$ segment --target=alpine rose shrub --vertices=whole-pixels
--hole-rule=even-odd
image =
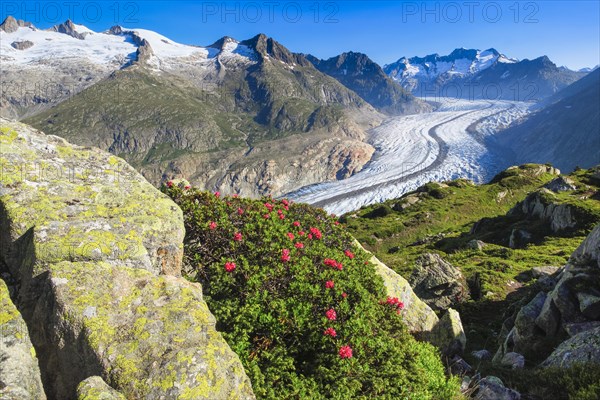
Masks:
[[[162,188],[183,210],[186,230],[184,264],[187,278],[201,283],[206,301],[217,321],[217,328],[241,359],[258,399],[460,399],[457,379],[446,377],[438,352],[429,344],[418,342],[408,333],[401,314],[390,310],[401,310],[403,306],[395,299],[388,300],[382,279],[376,274],[367,254],[353,245],[353,239],[337,221],[323,211],[306,205],[266,198],[259,201],[204,192],[193,188],[185,190],[174,185]]]

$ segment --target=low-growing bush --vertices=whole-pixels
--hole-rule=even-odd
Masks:
[[[373,219],[385,217],[392,214],[394,212],[392,208],[387,204],[382,204],[374,208],[368,213],[363,216],[366,218]]]
[[[403,305],[396,299],[387,299],[383,283],[363,251],[354,247],[351,236],[330,215],[308,206],[265,198],[258,201],[183,189],[174,185],[164,189],[183,210],[186,225],[185,260],[191,279],[201,282],[206,301],[217,320],[217,327],[243,363],[258,399],[451,399],[459,397],[457,380],[446,378],[438,352],[431,345],[416,341],[408,332],[402,320]]]

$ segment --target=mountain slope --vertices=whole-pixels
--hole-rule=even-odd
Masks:
[[[362,142],[365,130],[381,121],[381,115],[357,95],[332,78],[318,71],[304,56],[292,53],[274,40],[263,35],[241,42],[226,37],[205,48],[177,44],[153,32],[115,27],[107,35],[127,37],[138,46],[134,62],[60,104],[27,120],[32,125],[80,144],[98,146],[125,158],[155,184],[169,178],[184,177],[204,188],[250,195],[283,193],[307,184],[346,177],[358,171],[370,158],[374,148]],[[318,171],[311,167],[317,162],[327,165]]]
[[[559,101],[549,105],[531,116],[520,124],[511,127],[498,135],[498,139],[515,152],[517,162],[549,162],[564,171],[571,171],[577,166],[585,168],[600,164],[600,70],[595,70],[585,77],[558,93],[555,98]]]
[[[344,85],[355,92],[364,100],[380,111],[390,114],[400,114],[427,111],[431,109],[428,105],[417,99],[405,90],[397,83],[385,74],[381,67],[364,54],[360,53],[348,52],[326,60],[320,60],[312,56],[306,56],[320,71],[335,78]]]
[[[423,97],[447,96],[469,98],[499,99],[525,101],[536,101],[551,95],[582,77],[586,74],[558,67],[545,56],[532,60],[518,60],[507,57],[492,48],[484,51],[460,48],[445,56],[434,54],[423,57],[401,58],[397,62],[384,66],[384,70],[388,75],[414,94]]]

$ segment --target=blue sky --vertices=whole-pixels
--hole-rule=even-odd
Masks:
[[[29,1],[3,0],[0,10],[3,18],[8,14],[31,21],[39,27],[45,28],[71,17],[77,23],[82,23],[95,30],[103,30],[113,25],[151,29],[181,43],[207,45],[226,35],[242,40],[261,32],[273,37],[293,51],[313,54],[322,58],[328,58],[345,51],[362,51],[381,64],[390,63],[403,56],[424,55],[432,53],[447,54],[457,47],[486,49],[493,47],[509,56],[521,59],[547,55],[556,63],[575,69],[600,64],[600,1],[479,1],[475,0],[453,1],[286,1],[278,0],[252,1],[87,1],[83,0]]]

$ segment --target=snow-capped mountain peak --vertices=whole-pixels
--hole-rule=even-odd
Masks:
[[[472,75],[488,68],[497,63],[514,63],[519,61],[508,57],[493,48],[482,51],[475,49],[456,48],[449,55],[441,56],[436,53],[422,57],[400,58],[397,62],[390,64],[384,66],[384,71],[394,79],[401,82],[404,86],[409,88],[412,86],[410,81],[416,79],[432,81],[444,75],[462,77]]]
[[[84,40],[87,35],[95,34],[95,32],[83,25],[76,24],[68,18],[65,22],[54,26],[48,29],[48,31],[62,33],[66,34],[77,39]]]
[[[124,67],[136,61],[145,63],[156,70],[169,69],[181,63],[196,64],[201,67],[212,63],[211,59],[220,56],[224,59],[249,62],[256,58],[253,49],[227,36],[209,47],[181,44],[153,31],[145,29],[115,26],[104,32],[96,32],[85,26],[69,20],[45,30],[37,29],[30,23],[9,16],[0,26],[1,44],[0,59],[4,65],[16,64],[24,68],[43,68],[52,65],[73,63],[74,60],[93,65],[102,70],[111,71]]]

